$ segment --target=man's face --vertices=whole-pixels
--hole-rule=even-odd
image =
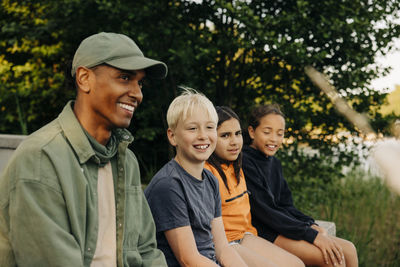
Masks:
[[[142,79],[145,77],[145,70],[138,70],[132,71],[122,70],[106,65],[101,65],[89,70],[95,75],[91,75],[90,83],[89,102],[90,108],[92,123],[110,130],[116,128],[125,128],[129,126],[134,112],[142,100],[143,96],[141,90]]]

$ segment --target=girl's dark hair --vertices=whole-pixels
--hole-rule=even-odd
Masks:
[[[252,126],[253,129],[256,129],[259,125],[262,118],[267,115],[272,114],[280,115],[281,116],[285,119],[285,115],[284,114],[280,109],[279,105],[277,104],[266,104],[268,105],[263,105],[255,107],[250,113],[248,121],[248,126]],[[246,130],[245,142],[248,146],[252,141],[248,134]]]
[[[242,163],[242,152],[239,153],[238,157],[235,161],[231,162],[222,159],[216,155],[215,151],[214,151],[207,161],[214,167],[216,168],[222,179],[229,193],[231,191],[230,190],[227,184],[227,178],[224,172],[221,167],[221,164],[225,164],[230,165],[228,164],[232,163],[234,168],[234,172],[237,182],[238,185],[240,181],[240,171]],[[224,106],[216,106],[216,110],[218,115],[218,121],[217,128],[224,122],[231,119],[232,118],[236,119],[240,124],[240,120],[238,116],[231,108]]]

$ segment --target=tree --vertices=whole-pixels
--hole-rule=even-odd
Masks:
[[[170,102],[179,92],[178,85],[190,86],[203,92],[217,105],[228,105],[238,112],[245,123],[250,107],[258,103],[273,102],[280,103],[287,117],[287,137],[320,147],[330,141],[333,135],[344,128],[355,133],[354,127],[336,113],[330,102],[306,77],[303,70],[305,65],[312,65],[326,74],[357,111],[368,114],[376,127],[385,128],[386,122],[377,111],[385,96],[370,87],[370,81],[388,71],[375,65],[375,55],[387,53],[392,47],[392,40],[399,35],[400,27],[396,20],[399,16],[400,2],[393,0],[329,0],[325,1],[309,0],[246,1],[206,0],[196,2],[179,0],[163,1],[92,0],[30,1],[2,0],[0,15],[1,30],[0,35],[0,72],[2,79],[0,90],[0,131],[10,133],[32,132],[55,117],[67,100],[74,97],[74,89],[63,84],[69,75],[64,73],[64,68],[72,58],[75,50],[84,37],[99,31],[109,31],[125,33],[133,38],[148,56],[165,61],[169,67],[169,75],[165,81],[150,81],[144,89],[144,102],[137,113],[130,129],[137,138],[132,147],[137,154],[148,177],[173,155],[165,137],[166,124],[165,114]]]

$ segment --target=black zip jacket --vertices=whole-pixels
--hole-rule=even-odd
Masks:
[[[257,229],[258,235],[274,243],[277,236],[281,235],[294,240],[305,240],[312,244],[319,232],[310,227],[316,222],[310,217],[305,215],[294,207],[291,192],[286,181],[283,176],[281,163],[278,159],[272,156],[267,157],[261,152],[249,146],[243,147],[243,163],[242,167],[244,172],[248,190],[250,191],[250,201],[253,226]]]

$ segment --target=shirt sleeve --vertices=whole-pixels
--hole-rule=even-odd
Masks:
[[[180,227],[190,225],[190,221],[188,211],[187,204],[183,190],[183,188],[179,182],[172,178],[169,177],[160,179],[150,188],[146,190],[146,195],[156,226],[158,232],[166,231]]]
[[[218,179],[214,173],[215,169],[208,164],[205,164],[204,170],[205,174],[209,177],[207,178],[210,179],[210,183],[214,191],[214,200],[216,204],[215,208],[214,217],[215,218],[222,216],[222,206],[221,208],[222,203],[221,196],[219,188],[219,183]]]
[[[222,209],[221,204],[222,206],[220,193],[219,189],[219,185],[218,181],[216,177],[212,177],[214,178],[215,190],[215,202],[216,204],[214,218],[217,218],[222,216]]]
[[[66,207],[62,193],[47,185],[37,181],[19,179],[10,195],[9,213],[10,217],[10,242],[12,246],[16,261],[18,266],[83,266],[82,252],[76,240],[70,233],[70,226]]]
[[[280,198],[280,204],[281,206],[286,208],[286,210],[296,218],[301,221],[308,223],[311,225],[314,223],[314,219],[304,214],[300,211],[294,206],[291,192],[286,181],[287,180],[282,179],[282,182]]]
[[[142,258],[142,267],[161,266],[167,266],[164,255],[159,249],[157,249],[156,237],[155,233],[156,233],[155,225],[152,221],[152,217],[151,212],[143,193],[142,194],[142,209],[141,214],[143,217],[148,219],[141,226],[143,227],[139,230],[139,234],[138,249],[140,254]]]
[[[243,165],[248,189],[251,193],[250,199],[252,216],[256,217],[261,222],[282,235],[295,240],[306,240],[312,244],[318,232],[310,227],[310,224],[302,221],[296,218],[284,207],[279,206],[275,204],[270,191],[262,184],[263,175],[252,161],[247,160]]]

